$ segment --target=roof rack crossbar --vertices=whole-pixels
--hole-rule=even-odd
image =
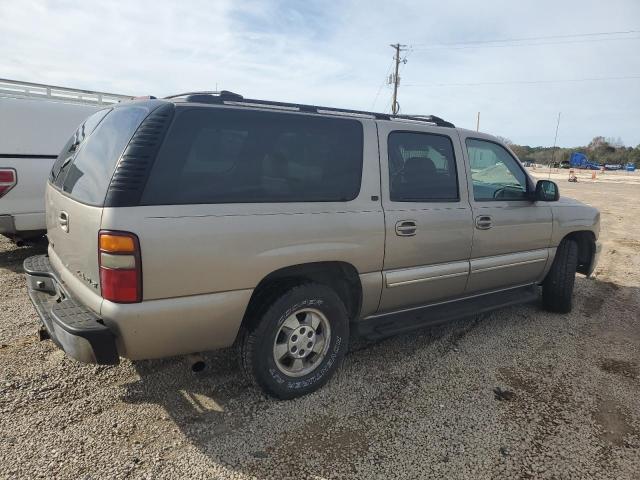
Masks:
[[[443,127],[455,128],[453,124],[439,117],[431,115],[397,115],[366,111],[292,103],[253,99],[247,99],[238,94],[224,90],[219,92],[213,91],[206,91],[190,92],[164,97],[167,99],[173,99],[183,97],[189,102],[227,104],[241,106],[260,106],[266,108],[289,110],[296,110],[301,112],[310,113],[355,116],[371,118],[379,120],[390,120],[394,119],[428,123]]]

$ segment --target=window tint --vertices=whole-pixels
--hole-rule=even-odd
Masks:
[[[116,163],[136,129],[149,112],[149,107],[142,105],[114,108],[99,124],[95,130],[79,148],[75,158],[65,169],[68,170],[62,184],[62,189],[75,199],[81,202],[97,205],[103,203]]]
[[[50,173],[50,179],[56,186],[60,187],[65,179],[68,169],[74,156],[84,141],[93,131],[100,122],[111,109],[104,109],[94,113],[83,122],[74,133],[65,145],[55,162]]]
[[[142,198],[142,204],[172,204],[331,201],[346,201],[354,199],[360,190],[363,152],[363,137],[361,123],[355,120],[259,111],[212,108],[188,108],[178,112],[152,170]]]
[[[503,200],[522,200],[527,198],[527,180],[526,175],[515,160],[504,147],[492,142],[475,139],[467,139],[466,144],[471,168],[474,198],[480,201]]]
[[[390,195],[391,201],[406,202],[437,201],[454,201],[459,199],[456,168],[452,142],[449,137],[441,135],[412,132],[393,132],[388,136]]]

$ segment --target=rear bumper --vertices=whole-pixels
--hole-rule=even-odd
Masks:
[[[26,259],[23,264],[27,279],[28,294],[44,326],[55,343],[71,357],[81,362],[113,365],[119,363],[119,357],[113,332],[105,325],[100,317],[77,301],[66,291],[56,276],[46,255],[37,255]]]

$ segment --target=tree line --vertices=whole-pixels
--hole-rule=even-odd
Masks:
[[[602,164],[614,164],[625,165],[628,163],[634,163],[640,169],[640,144],[634,148],[625,146],[620,138],[615,139],[599,136],[594,138],[587,146],[581,146],[568,148],[556,147],[539,147],[523,146],[514,144],[507,139],[503,139],[510,147],[522,162],[530,162],[547,165],[564,161],[568,161],[572,152],[580,152],[586,155],[590,161],[596,162]]]

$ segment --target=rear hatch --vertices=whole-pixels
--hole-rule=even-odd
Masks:
[[[129,141],[141,123],[160,102],[133,102],[97,112],[85,120],[65,146],[53,166],[46,192],[46,212],[47,234],[50,242],[49,253],[52,265],[70,291],[91,308],[97,311],[101,294],[98,259],[98,236],[105,199],[116,165]]]

